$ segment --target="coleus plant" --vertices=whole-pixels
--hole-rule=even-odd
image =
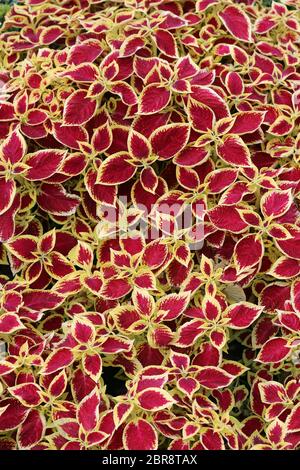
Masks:
[[[0,31],[0,287],[0,449],[30,450],[139,449],[206,450],[288,450],[300,448],[300,228],[299,219],[300,17],[298,0],[266,2],[262,0],[129,0],[121,1],[78,0],[26,0],[11,6]],[[181,224],[185,210],[189,209],[188,224]]]

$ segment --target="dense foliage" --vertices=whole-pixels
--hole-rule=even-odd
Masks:
[[[0,31],[0,337],[3,347],[0,362],[0,447],[4,449],[295,449],[300,447],[300,227],[299,223],[300,159],[300,1],[268,2],[252,0],[124,0],[27,0],[12,5]],[[190,209],[189,225],[179,225],[185,209]]]

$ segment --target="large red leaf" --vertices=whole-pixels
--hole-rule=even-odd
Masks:
[[[61,348],[52,352],[48,357],[45,362],[42,373],[46,375],[51,374],[68,366],[73,362],[75,358],[71,350],[66,348]]]
[[[38,444],[43,437],[46,429],[46,425],[45,418],[42,413],[37,410],[31,410],[24,421],[19,428],[17,434],[17,439],[18,445],[20,450],[27,450],[34,446]]]
[[[236,6],[228,6],[220,11],[219,15],[224,24],[227,29],[234,37],[243,41],[250,42],[251,40],[251,23],[249,17],[241,9]]]
[[[98,176],[98,183],[105,185],[114,185],[123,183],[127,181],[132,178],[136,171],[136,167],[129,162],[130,158],[128,154],[119,152],[121,153],[109,156],[102,164]]]
[[[241,138],[237,136],[233,135],[227,135],[223,138],[222,143],[217,145],[217,152],[220,157],[227,163],[231,165],[242,167],[246,167],[251,166],[250,152],[248,148]]]
[[[14,180],[10,179],[0,178],[0,192],[1,196],[0,203],[0,215],[6,212],[11,206],[14,200],[14,199],[16,192],[16,185]]]
[[[76,125],[78,126],[83,124],[90,120],[93,116],[96,110],[96,101],[92,99],[87,96],[87,92],[83,90],[77,90],[67,98],[64,105],[63,124],[68,126]]]
[[[55,174],[59,169],[64,159],[66,152],[61,150],[50,149],[48,150],[41,150],[31,154],[27,154],[25,162],[30,168],[26,171],[26,178],[31,181],[37,181],[41,180],[46,179]]]
[[[170,407],[174,402],[171,396],[165,391],[158,388],[151,388],[144,390],[138,394],[137,399],[139,405],[142,409],[154,412],[160,410]]]
[[[260,351],[257,357],[257,361],[264,363],[275,363],[283,361],[284,359],[288,357],[291,351],[290,346],[289,348],[288,341],[284,338],[272,338],[267,341],[263,346]]]
[[[157,449],[158,441],[157,433],[154,428],[150,423],[143,419],[139,418],[134,422],[129,422],[126,426],[124,430],[123,435],[124,448],[127,450],[153,450]]]
[[[208,367],[203,367],[201,371],[196,374],[196,378],[199,382],[201,386],[210,389],[217,389],[227,387],[234,379],[234,377],[228,373],[224,371],[218,367],[206,366]]]
[[[143,91],[140,97],[139,108],[139,114],[153,114],[158,112],[165,108],[169,102],[171,95],[171,93],[169,89],[162,85],[156,84],[151,84],[146,86]]]
[[[225,311],[225,316],[228,320],[227,325],[234,329],[241,329],[249,327],[259,316],[265,307],[260,307],[252,304],[248,302],[240,302],[232,305]]]
[[[183,150],[187,143],[189,138],[189,134],[190,130],[188,124],[170,124],[165,126],[161,126],[152,133],[150,140],[152,148],[156,155],[158,155],[161,160],[167,160],[173,157]]]
[[[87,396],[80,402],[79,407],[77,413],[78,421],[86,432],[90,432],[95,429],[99,418],[99,411],[100,397],[98,391],[95,389]]]
[[[81,199],[76,195],[72,194],[68,194],[63,186],[59,184],[49,184],[43,183],[40,188],[40,192],[37,199],[39,206],[46,212],[53,214],[53,215],[64,216],[70,215],[75,213]]]

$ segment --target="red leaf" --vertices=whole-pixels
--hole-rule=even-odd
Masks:
[[[138,100],[134,90],[130,85],[125,82],[115,82],[111,87],[111,92],[116,94],[120,96],[123,103],[128,106],[132,106],[136,104],[137,104]]]
[[[23,292],[23,298],[24,306],[33,310],[41,311],[46,310],[50,310],[55,308],[59,306],[64,300],[63,296],[54,292],[44,290],[40,290],[36,289],[37,290],[28,290]]]
[[[149,344],[154,345],[152,346],[156,348],[165,347],[170,344],[173,339],[174,335],[174,334],[170,328],[165,325],[158,325],[149,330],[148,333],[147,337]]]
[[[151,148],[149,143],[146,137],[134,130],[131,130],[128,136],[128,148],[131,155],[138,161],[147,159],[151,154]]]
[[[217,120],[231,116],[230,115],[229,110],[227,105],[224,99],[214,90],[208,87],[194,86],[192,88],[192,92],[191,97],[197,101],[205,105],[213,111],[215,116]]]
[[[43,183],[40,188],[40,192],[37,199],[39,205],[44,211],[54,215],[62,216],[66,216],[71,215],[75,213],[80,201],[79,197],[73,194],[68,194],[63,186],[59,184],[49,184]]]
[[[289,356],[291,350],[286,339],[282,338],[272,338],[267,341],[263,346],[260,351],[257,357],[257,361],[264,363],[276,363],[282,361]]]
[[[132,178],[136,171],[136,167],[129,162],[130,157],[128,154],[119,152],[118,154],[110,155],[102,164],[98,176],[98,183],[105,185],[112,185],[124,183]]]
[[[11,206],[14,200],[14,199],[16,192],[16,185],[14,180],[12,179],[7,180],[4,178],[0,178],[0,192],[1,196],[0,203],[0,215],[5,213]]]
[[[172,34],[168,31],[163,29],[156,29],[155,33],[154,34],[154,38],[156,42],[157,47],[166,55],[170,57],[177,57],[178,53],[175,39]]]
[[[95,332],[92,324],[87,321],[89,320],[78,319],[76,318],[73,323],[72,328],[72,333],[75,339],[80,343],[85,344],[93,340],[95,336]]]
[[[48,116],[46,112],[39,109],[30,109],[27,116],[27,124],[31,126],[36,126],[43,123],[47,120]]]
[[[300,430],[300,402],[293,407],[291,414],[288,416],[287,423],[287,428],[288,432],[299,432]]]
[[[227,163],[231,165],[234,165],[242,167],[247,167],[251,166],[250,152],[248,148],[241,138],[237,136],[231,135],[227,135],[222,139],[222,143],[217,145],[217,152],[220,157]]]
[[[238,270],[241,271],[252,267],[259,263],[263,255],[264,251],[264,246],[261,239],[255,235],[251,234],[246,236],[239,240],[234,249],[234,260],[238,267]]]
[[[188,111],[188,115],[192,126],[196,131],[205,133],[212,130],[215,120],[214,114],[212,110],[207,106],[192,99],[189,99],[187,111]]]
[[[82,371],[83,370],[79,368],[73,373],[72,377],[71,384],[72,385],[73,395],[76,401],[79,402],[82,400],[95,389],[95,382],[87,374]],[[77,426],[79,425],[76,422]]]
[[[124,448],[127,450],[156,450],[158,445],[158,437],[156,432],[153,426],[148,422],[142,418],[138,418],[135,422],[129,422],[126,426],[123,432],[123,438]]]
[[[14,119],[15,117],[14,111],[14,107],[11,103],[7,103],[3,102],[1,105],[0,110],[1,108],[0,122],[10,121]]]
[[[0,409],[2,408],[0,415],[0,431],[3,432],[12,430],[18,427],[25,420],[28,413],[29,409],[21,404],[18,400],[12,398],[8,398],[1,401],[0,404]]]
[[[214,4],[218,3],[218,0],[198,0],[197,3],[197,7],[196,5],[197,11],[204,11],[210,6]]]
[[[112,136],[112,132],[111,130],[108,122],[106,122],[106,123],[97,128],[94,132],[92,138],[91,143],[96,152],[102,153],[106,151],[111,145],[113,140]]]
[[[264,309],[264,307],[259,307],[248,302],[240,302],[237,304],[233,304],[226,310],[225,314],[225,318],[230,321],[226,324],[230,327],[234,329],[239,329],[248,328],[259,316]]]
[[[171,93],[169,89],[161,85],[155,84],[150,84],[144,88],[142,93],[140,97],[139,108],[139,113],[144,115],[147,114],[152,114],[157,113],[163,109],[168,105],[171,95]]]
[[[199,147],[194,147],[190,146],[192,147],[187,147],[174,157],[173,161],[176,165],[184,167],[192,167],[205,162],[207,160],[208,156],[208,152],[205,148]]]
[[[143,48],[145,44],[143,38],[138,36],[132,35],[127,38],[123,41],[119,52],[121,57],[126,57],[133,56],[139,49]]]
[[[137,399],[139,406],[143,409],[147,411],[152,411],[152,412],[168,408],[172,405],[174,401],[170,395],[166,391],[156,388],[149,388],[144,390],[137,395]]]
[[[299,333],[300,329],[300,317],[292,312],[280,312],[279,314],[278,323],[279,323],[284,327],[285,327],[293,332]]]
[[[170,354],[170,360],[173,366],[181,369],[185,370],[189,367],[190,363],[190,359],[188,355],[179,353],[177,352],[171,351]]]
[[[78,421],[84,430],[84,431],[89,432],[95,429],[99,419],[99,413],[100,397],[97,389],[95,389],[80,402],[77,414]]]
[[[218,193],[222,192],[225,188],[231,185],[236,179],[238,175],[238,170],[234,169],[224,168],[226,169],[220,169],[216,170],[208,175],[208,179],[207,177],[208,183],[209,191],[213,193]]]
[[[153,150],[156,155],[158,155],[161,160],[167,160],[173,157],[183,150],[187,143],[188,142],[190,130],[188,124],[176,124],[176,123],[159,127],[151,134],[150,141]]]
[[[13,313],[5,313],[1,315],[0,316],[0,334],[11,334],[16,331],[21,329],[25,327],[24,326],[17,315]]]
[[[219,432],[213,431],[213,429],[206,429],[202,435],[201,436],[201,441],[206,450],[224,450],[224,445],[222,437]]]
[[[97,172],[91,169],[85,174],[85,184],[91,198],[96,202],[113,206],[115,205],[115,203],[117,192],[117,186],[108,186],[104,184],[99,184],[95,181],[97,181]]]
[[[262,382],[258,384],[258,387],[260,392],[261,398],[263,402],[269,404],[280,403],[284,403],[287,398],[285,388],[282,384],[274,381],[270,381],[266,382]]]
[[[183,377],[178,380],[177,385],[178,389],[182,391],[183,393],[188,395],[190,397],[194,394],[199,387],[197,380],[191,377]]]
[[[285,240],[276,239],[276,243],[281,251],[289,257],[295,259],[300,260],[300,230],[296,227],[289,230],[291,237],[291,238]]]
[[[121,352],[129,352],[132,348],[132,341],[123,338],[123,339],[115,337],[108,337],[101,345],[101,350],[102,350],[104,354],[115,354]]]
[[[18,292],[13,291],[9,291],[5,293],[4,292],[2,299],[2,305],[3,309],[7,312],[12,312],[10,313],[16,312],[21,305],[23,300],[22,299],[22,295]]]
[[[288,118],[281,116],[280,116],[272,123],[273,124],[269,127],[268,132],[274,135],[281,136],[283,136],[288,134],[293,130],[294,124]]]
[[[46,45],[52,44],[53,43],[64,34],[64,30],[61,27],[53,25],[48,27],[43,28],[42,32],[40,35],[40,40],[41,44]]]
[[[116,309],[112,314],[112,315],[116,322],[120,331],[139,331],[145,328],[144,324],[138,324],[135,327],[135,323],[140,321],[141,317],[134,307],[124,305],[126,306],[121,306]]]
[[[33,261],[37,260],[37,253],[36,255],[37,247],[37,240],[33,237],[24,235],[19,237],[12,241],[8,242],[6,246],[11,253],[21,260],[26,262]]]
[[[233,134],[240,135],[244,134],[251,133],[259,129],[264,119],[264,113],[251,111],[249,112],[242,112],[238,114],[235,118],[233,126],[230,129],[230,133]]]
[[[282,279],[288,279],[299,275],[300,273],[300,264],[299,260],[289,258],[282,256],[275,261],[268,272],[268,274],[274,276],[275,278]]]
[[[18,130],[13,130],[3,142],[0,148],[0,150],[2,157],[5,162],[10,162],[11,164],[15,164],[19,162],[24,156],[26,152],[27,146],[24,138]],[[3,109],[1,107],[1,113],[3,113]]]
[[[240,233],[244,231],[247,227],[247,225],[242,218],[239,213],[237,209],[233,206],[228,206],[222,205],[224,206],[217,206],[210,210],[208,213],[210,220],[218,229],[222,230],[226,230],[230,232],[236,233]]]
[[[26,178],[31,181],[37,181],[45,179],[53,175],[58,172],[66,154],[66,151],[61,150],[50,149],[52,150],[41,150],[31,154],[27,154],[25,162],[30,168],[26,173]]]
[[[68,126],[71,125],[81,125],[85,123],[91,119],[94,114],[96,110],[96,101],[92,99],[87,97],[87,92],[83,90],[77,90],[69,96],[65,102],[63,116],[63,124]]]
[[[9,239],[13,237],[15,229],[15,215],[19,209],[20,208],[21,200],[20,195],[17,193],[11,205],[7,211],[0,215],[0,240],[1,242],[5,242],[9,240]]]
[[[159,317],[162,315],[163,321],[167,321],[174,320],[184,312],[188,304],[190,296],[185,293],[179,294],[173,293],[175,294],[170,294],[163,297],[159,299],[156,306],[159,312]]]
[[[226,86],[229,91],[233,96],[237,96],[241,95],[244,91],[244,84],[240,74],[234,71],[230,71],[226,76],[225,81]],[[235,133],[234,131],[231,133]]]
[[[143,187],[146,191],[150,191],[151,193],[155,194],[156,189],[159,181],[157,176],[153,168],[152,167],[148,167],[143,169],[140,175],[140,180]]]
[[[71,47],[68,57],[68,62],[73,64],[78,65],[84,62],[92,63],[101,53],[103,49],[102,48],[99,41],[93,39],[89,39],[82,42]]]
[[[33,407],[38,406],[42,401],[41,391],[39,386],[34,383],[26,383],[18,385],[9,388],[10,393],[22,403],[26,406]]]
[[[242,10],[235,6],[227,6],[226,8],[221,10],[219,14],[220,17],[228,31],[236,38],[247,42],[251,42],[251,23],[249,18]]]
[[[51,374],[68,366],[75,360],[74,356],[71,350],[66,348],[62,348],[54,351],[49,355],[45,362],[44,367],[42,372],[44,375]]]
[[[201,371],[196,374],[196,378],[199,382],[201,386],[210,389],[217,389],[227,387],[234,379],[234,377],[228,373],[217,367],[207,366],[202,369]]]
[[[255,24],[255,33],[258,34],[264,34],[272,29],[276,26],[276,20],[271,18],[270,16],[265,16],[261,18],[258,18]]]
[[[53,128],[54,136],[57,141],[70,148],[76,150],[80,150],[79,142],[88,142],[88,134],[85,128],[77,126],[64,126],[59,123],[54,123]]]
[[[31,410],[24,421],[19,428],[17,434],[17,438],[18,446],[20,450],[27,450],[31,448],[39,443],[43,437],[46,429],[46,425],[44,416],[37,410]]]
[[[47,258],[45,261],[44,266],[49,275],[56,279],[62,278],[74,272],[75,270],[74,266],[64,256],[57,252],[53,252],[48,254]]]
[[[114,299],[118,299],[129,293],[131,289],[131,285],[129,284],[128,280],[124,279],[110,279],[105,282],[102,287],[100,293],[104,298],[114,300]]]
[[[262,212],[265,217],[277,217],[281,216],[287,212],[291,205],[293,201],[291,190],[285,190],[287,191],[281,190],[271,190],[264,194],[261,199],[261,208]]]
[[[81,83],[88,82],[93,82],[97,79],[98,72],[97,68],[92,64],[83,63],[75,67],[68,71],[62,73],[61,76],[71,78],[73,81]]]
[[[101,443],[109,437],[107,434],[97,431],[93,431],[95,432],[91,432],[87,435],[86,442],[87,442],[87,446],[93,446]]]
[[[176,340],[174,344],[179,347],[185,347],[190,346],[195,343],[196,339],[200,336],[204,334],[205,331],[203,327],[203,321],[199,320],[192,320],[185,323],[178,328]]]
[[[63,370],[58,374],[57,374],[51,382],[48,388],[49,393],[52,397],[57,398],[64,393],[68,383],[66,374],[64,370]]]
[[[143,257],[143,262],[152,269],[156,269],[162,265],[166,259],[168,254],[168,245],[158,240],[155,240],[147,245],[144,250]]]
[[[101,376],[102,368],[102,361],[100,355],[95,353],[94,354],[90,353],[86,354],[83,360],[83,366],[85,371],[93,380],[97,382]]]

